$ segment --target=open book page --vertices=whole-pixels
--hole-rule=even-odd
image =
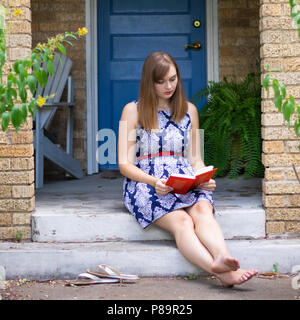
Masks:
[[[210,171],[214,169],[214,166],[212,165],[208,166],[206,166],[199,169],[195,172],[195,174],[196,176],[203,173]]]
[[[195,176],[194,175],[180,174],[173,174],[169,177],[174,177],[183,178],[190,179],[194,180],[195,178]]]
[[[209,167],[201,168],[202,170],[203,168],[202,172],[199,173],[199,170],[197,170],[194,183],[193,184],[191,188],[197,188],[198,185],[209,181],[213,176],[216,171],[217,171],[217,168],[215,168],[212,166],[207,166]],[[204,170],[205,169],[207,170]]]

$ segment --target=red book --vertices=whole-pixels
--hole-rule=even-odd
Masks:
[[[217,169],[212,166],[207,166],[202,168],[201,168],[196,172],[194,176],[183,174],[172,174],[168,179],[165,184],[172,187],[173,189],[172,193],[185,194],[190,190],[195,188],[200,184],[207,182],[212,178]]]

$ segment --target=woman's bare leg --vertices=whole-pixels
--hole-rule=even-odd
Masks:
[[[240,265],[237,259],[232,257],[227,248],[222,231],[213,214],[213,209],[210,203],[204,200],[205,201],[200,201],[190,207],[185,209],[191,217],[195,226],[195,232],[201,243],[205,246],[212,256],[214,260],[211,267],[212,272],[220,279],[224,286],[230,286],[234,284],[239,284],[250,279],[252,277],[258,273],[256,269],[246,270],[240,269]]]
[[[206,248],[202,245],[194,231],[194,226],[192,218],[188,215],[186,211],[182,209],[176,210],[165,215],[154,222],[158,226],[172,233],[175,239],[178,248],[185,258],[198,267],[210,273],[212,273],[211,267],[213,262],[213,258]]]
[[[227,248],[224,238],[223,233],[213,214],[213,209],[210,203],[204,200],[196,203],[192,206],[185,209],[191,217],[195,226],[195,232],[197,236],[204,246],[206,247],[213,257],[214,261],[212,268],[213,272],[223,272],[240,269],[239,263],[237,259],[232,257]]]
[[[195,228],[193,220],[185,210],[181,209],[169,213],[154,222],[158,226],[168,231],[173,234],[178,248],[185,258],[198,267],[218,277],[224,286],[228,287],[236,284],[240,284],[250,279],[255,274],[255,270],[244,270],[240,269],[236,271],[232,271],[219,273],[213,270],[214,259],[205,246],[200,241],[195,232]]]

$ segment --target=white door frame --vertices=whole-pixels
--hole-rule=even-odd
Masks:
[[[98,76],[97,53],[97,0],[85,0],[86,26],[88,30],[88,33],[86,37],[86,99],[87,121],[87,174],[92,174],[100,172],[96,157],[98,146],[97,136],[98,130]],[[219,81],[219,52],[218,29],[218,0],[206,0],[206,19],[207,41],[206,47],[207,49],[207,81]]]
[[[98,147],[97,138],[96,140],[98,129],[98,77],[97,46],[97,0],[85,0],[86,26],[88,30],[86,37],[86,100],[87,122],[87,174],[97,173],[99,171],[96,159],[96,152]]]

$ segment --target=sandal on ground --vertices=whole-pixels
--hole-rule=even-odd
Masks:
[[[94,275],[87,273],[82,273],[78,275],[78,277],[74,280],[67,280],[66,283],[67,286],[75,285],[79,286],[80,285],[102,284],[105,283],[116,283],[120,282],[118,279],[100,278]]]
[[[98,277],[110,278],[114,279],[127,280],[131,280],[133,281],[141,279],[136,275],[130,274],[123,274],[114,268],[113,267],[102,264],[100,265],[98,265],[95,270],[93,270],[87,269],[87,272]]]

